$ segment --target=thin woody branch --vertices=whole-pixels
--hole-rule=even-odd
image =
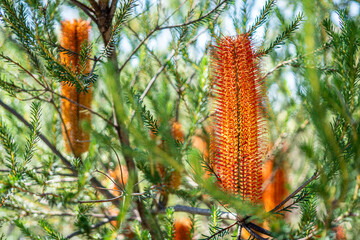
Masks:
[[[72,165],[58,150],[42,133],[39,133],[38,135],[40,139],[44,142],[55,155],[58,156],[65,166],[67,166],[77,177],[77,172]],[[0,106],[1,106],[7,111],[13,115],[23,123],[26,127],[30,128],[32,127],[29,122],[22,117],[17,111],[8,105],[6,104],[0,99]],[[102,184],[95,178],[93,176],[90,180],[93,185],[97,187],[103,187]],[[105,196],[109,198],[114,198],[113,194],[106,190],[100,190],[101,193]],[[115,203],[118,201],[114,201]]]
[[[117,219],[117,216],[112,216],[105,220],[92,225],[91,224],[91,229],[95,229],[100,227],[106,224],[111,222],[112,221]],[[70,239],[78,235],[83,234],[83,231],[79,231],[81,230],[74,232],[66,237],[66,239]]]
[[[119,69],[119,73],[120,72],[124,69],[127,64],[135,54],[140,48],[155,32],[167,29],[171,29],[176,28],[188,26],[196,23],[199,22],[208,17],[215,12],[223,5],[230,0],[224,0],[221,2],[215,7],[207,13],[197,19],[180,24],[175,25],[171,25],[160,27],[166,22],[164,21],[160,26],[156,26],[153,30],[149,32],[146,36],[130,54],[124,62]]]
[[[174,205],[167,208],[173,208],[175,212],[184,212],[192,214],[207,216],[211,216],[212,213],[210,209],[205,209],[192,207],[180,205]],[[225,212],[220,212],[220,218],[222,219],[237,220],[237,219],[233,213]],[[154,213],[162,214],[166,212],[166,209],[162,209],[157,211]]]
[[[165,26],[163,27],[159,27],[158,30],[162,30],[166,29],[177,28],[183,27],[194,24],[205,19],[215,12],[216,11],[223,5],[228,2],[230,1],[228,0],[224,0],[221,2],[215,7],[210,11],[204,15],[200,17],[197,19],[186,22],[181,24]]]
[[[283,201],[279,204],[273,209],[269,212],[276,212],[285,204],[291,199],[298,193],[307,186],[313,181],[318,178],[319,174],[319,173],[317,170],[310,179],[309,179],[303,184],[292,193]]]
[[[76,0],[67,0],[73,3],[74,5],[78,7],[86,13],[92,20],[92,22],[93,20],[96,24],[97,20],[93,14],[95,13],[95,11],[84,4]]]

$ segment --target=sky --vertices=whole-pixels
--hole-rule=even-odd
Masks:
[[[169,30],[164,30],[155,37],[148,40],[148,48],[163,52],[168,51],[168,43],[173,39]],[[206,46],[210,40],[209,33],[205,33],[200,35],[197,41],[197,46],[191,50],[190,56],[198,60],[203,56]],[[230,15],[224,15],[224,23],[221,30],[223,35],[236,35],[236,32],[232,23],[232,19]],[[253,23],[255,19],[266,2],[266,0],[253,0],[255,1],[251,12],[249,12],[249,24]],[[68,7],[62,7],[62,17],[64,20],[78,18],[79,16],[78,12],[76,9]],[[285,75],[290,92],[295,96],[297,89],[295,76],[289,71]],[[287,10],[285,0],[278,0],[276,4],[279,9],[281,9],[284,14],[286,19],[292,19],[292,10]],[[132,50],[131,44],[127,38],[122,38],[120,43],[122,52],[125,56],[131,52]],[[360,13],[360,4],[353,1],[350,6],[350,15],[355,15]],[[254,39],[262,40],[264,33],[264,27],[260,27],[255,34]],[[331,15],[331,19],[335,24],[339,25],[339,17],[334,11]],[[276,98],[276,89],[269,89],[270,98]],[[275,66],[267,66],[264,64],[262,71],[265,72],[273,68]],[[138,58],[133,58],[130,63],[135,67],[138,63]],[[241,7],[242,1],[236,1],[236,8],[240,9]],[[152,7],[156,7],[157,0],[151,0]],[[143,0],[139,0],[139,8],[142,7]],[[341,0],[334,0],[335,3],[341,3]],[[270,24],[279,24],[276,20]],[[166,0],[162,0],[162,3],[166,3]],[[295,47],[293,53],[295,58]],[[295,11],[300,12],[300,8]],[[137,11],[141,12],[141,8]],[[275,51],[281,51],[281,49]]]

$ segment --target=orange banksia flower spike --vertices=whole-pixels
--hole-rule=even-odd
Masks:
[[[190,219],[188,218],[184,218],[180,219],[177,219],[174,224],[175,226],[175,240],[191,240],[191,233],[192,223]]]
[[[62,98],[61,103],[62,116],[65,126],[62,124],[62,129],[67,151],[71,152],[72,151],[76,157],[80,157],[80,155],[88,150],[90,139],[89,134],[81,129],[81,122],[86,121],[91,122],[91,115],[87,110],[72,102]],[[79,73],[81,70],[79,54],[81,50],[81,45],[86,41],[88,41],[89,33],[91,27],[89,22],[79,19],[80,20],[66,21],[61,22],[61,38],[60,43],[62,47],[72,52],[72,55],[67,52],[60,52],[61,61],[63,64],[69,66],[74,73]],[[92,97],[92,93],[90,87],[86,93],[77,91],[76,87],[62,82],[61,85],[61,95],[73,101],[90,108]],[[83,73],[90,73],[90,65],[88,62],[85,70]]]
[[[182,124],[178,123],[180,122],[173,121],[171,130],[171,134],[174,139],[181,142],[184,142],[184,134],[182,130]]]
[[[213,168],[219,181],[219,183],[225,191],[235,194],[239,194],[242,198],[256,202],[261,198],[262,178],[262,162],[266,153],[267,145],[267,123],[264,117],[264,106],[265,98],[264,83],[259,77],[258,59],[251,45],[251,41],[246,34],[233,37],[220,37],[212,47],[211,54],[211,67],[212,93],[214,110],[211,135],[210,148],[210,164]]]
[[[171,137],[177,141],[183,142],[184,140],[184,134],[182,128],[182,124],[174,120],[172,120],[168,123],[171,125]],[[179,171],[174,170],[169,177],[165,182],[166,187],[171,189],[176,190],[180,187],[181,183],[181,175]],[[165,178],[167,174],[167,169],[164,165],[160,164],[157,164],[157,170],[161,178]],[[158,146],[163,149],[165,147],[162,141]],[[150,135],[154,140],[155,136],[154,134],[150,132]]]

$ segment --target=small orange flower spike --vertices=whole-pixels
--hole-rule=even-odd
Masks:
[[[266,187],[263,192],[262,196],[264,205],[266,211],[269,211],[273,209],[285,199],[288,193],[286,186],[287,180],[285,171],[283,167],[280,167],[274,171],[273,166],[274,162],[273,158],[265,163],[264,168],[263,174],[264,182],[271,181]]]
[[[181,173],[176,170],[174,170],[171,174],[169,178],[165,183],[166,187],[171,189],[176,190],[180,187],[181,183]],[[176,140],[182,142],[184,141],[184,134],[182,128],[182,124],[173,120],[172,120],[168,123],[171,124],[171,136]],[[161,178],[165,178],[167,169],[161,164],[157,164],[157,170]],[[162,142],[159,146],[160,148],[164,148],[164,146]],[[150,131],[150,136],[155,139],[155,134],[154,136]]]
[[[109,170],[108,173],[112,179],[113,180],[121,187],[124,188],[128,181],[129,176],[127,168],[125,165],[117,165],[117,167],[113,170]],[[108,185],[108,189],[114,190],[116,191],[111,191],[115,196],[119,197],[122,193],[117,185],[112,182],[111,180],[107,179],[107,184],[106,183],[103,185]],[[128,225],[124,228],[124,235],[130,239],[134,238],[134,233],[133,233]],[[119,211],[118,207],[114,207],[113,205],[108,208],[109,213],[112,215],[118,215]],[[120,226],[120,222],[116,220],[109,221],[113,226],[118,228]],[[126,235],[126,234],[130,234],[131,235]],[[133,237],[128,237],[131,236]]]
[[[267,147],[267,131],[263,105],[265,101],[264,86],[263,81],[259,78],[257,57],[252,48],[251,42],[247,35],[243,34],[235,37],[222,37],[212,46],[211,57],[211,68],[212,92],[215,110],[213,120],[210,149],[210,163],[213,167],[217,175],[220,184],[226,191],[234,194],[238,194],[244,199],[256,202],[261,198],[262,176],[262,161],[265,155]]]
[[[68,152],[72,151],[76,157],[80,157],[80,155],[88,150],[90,139],[89,134],[81,129],[81,122],[86,121],[91,122],[91,116],[89,112],[83,108],[65,99],[61,99],[61,105],[62,117],[67,130],[62,124],[62,130],[66,148]],[[80,61],[79,54],[81,49],[81,45],[86,41],[88,41],[89,33],[91,27],[89,22],[79,19],[80,20],[66,21],[61,22],[61,38],[60,43],[62,47],[73,52],[73,54],[69,54],[68,52],[60,52],[61,62],[65,65],[70,66],[72,71],[76,73],[80,72]],[[71,86],[65,83],[61,83],[61,95],[73,101],[90,108],[92,97],[91,88],[85,93],[77,91],[75,86]],[[84,73],[90,73],[90,65],[88,62]]]
[[[190,219],[188,218],[182,218],[184,219],[179,219],[175,221],[174,226],[175,224],[175,240],[191,240],[190,236],[191,236],[190,232],[192,223]]]
[[[180,187],[181,183],[181,176],[179,172],[175,170],[171,173],[171,174],[169,178],[165,183],[165,186],[170,189],[176,190]],[[166,169],[163,165],[159,164],[157,166],[157,171],[158,171],[161,178],[164,178],[166,175]]]
[[[127,168],[125,165],[119,165],[115,168],[114,172],[113,170],[109,170],[109,172],[108,172],[111,178],[120,186],[124,188],[128,181],[129,175]],[[108,188],[110,189],[117,190],[122,190],[110,180],[110,185]],[[121,196],[121,192],[117,191],[113,191],[113,194],[117,196]]]
[[[332,229],[336,234],[336,238],[334,239],[339,240],[345,240],[347,239],[346,234],[346,232],[343,226],[341,225],[335,227]]]
[[[182,142],[184,142],[184,134],[182,130],[182,124],[181,124],[178,122],[174,121],[172,125],[171,134],[172,132],[172,137],[176,140]]]

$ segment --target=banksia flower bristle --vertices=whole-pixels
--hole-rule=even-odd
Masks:
[[[191,235],[190,230],[191,232],[192,223],[190,219],[188,218],[183,218],[175,221],[174,226],[175,224],[175,240],[191,240]]]
[[[211,67],[212,91],[215,112],[214,113],[210,149],[210,164],[213,168],[223,189],[228,192],[239,195],[244,199],[256,202],[261,198],[262,176],[262,161],[267,149],[267,134],[266,121],[264,117],[264,103],[265,97],[263,81],[259,78],[257,57],[252,48],[250,40],[246,34],[233,37],[223,37],[219,39],[216,44],[212,46],[211,57]]]
[[[85,109],[76,104],[65,99],[62,99],[61,104],[62,117],[66,128],[62,126],[63,135],[67,151],[71,152],[72,151],[76,157],[80,157],[80,155],[88,150],[89,144],[89,134],[81,129],[81,121],[91,121],[91,114]],[[65,65],[71,67],[71,70],[76,74],[80,72],[80,59],[79,54],[81,50],[81,45],[88,40],[90,28],[90,22],[79,19],[80,20],[66,21],[61,22],[61,41],[60,39],[61,46],[71,52],[60,52],[61,62]],[[61,83],[61,95],[89,108],[91,107],[92,93],[90,87],[87,92],[78,92],[75,86],[71,86],[66,83]],[[84,73],[90,73],[90,65],[88,62]]]

